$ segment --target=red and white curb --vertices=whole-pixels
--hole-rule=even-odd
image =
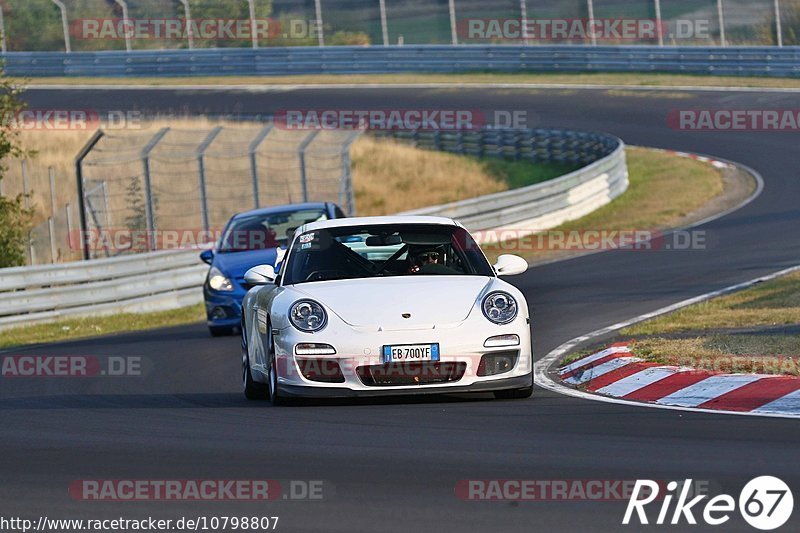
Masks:
[[[729,162],[716,159],[695,153],[671,150],[657,149],[651,149],[659,152],[669,154],[674,156],[692,159],[700,162],[707,163],[718,169],[733,169],[737,166]]]
[[[742,374],[727,374],[684,367],[668,366],[642,360],[633,354],[626,343],[617,343],[608,348],[577,360],[559,369],[558,374],[563,382],[600,395],[614,397],[631,401],[654,403],[659,405],[758,414],[800,417],[800,377],[776,375]]]

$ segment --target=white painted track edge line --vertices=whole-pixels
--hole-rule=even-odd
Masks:
[[[549,373],[552,367],[557,364],[561,356],[573,350],[579,345],[640,322],[666,314],[700,302],[746,289],[763,282],[770,281],[788,274],[800,271],[800,264],[792,267],[715,291],[709,292],[615,324],[594,331],[566,342],[548,353],[545,357],[534,363],[534,383],[545,389],[564,395],[594,401],[638,407],[727,415],[751,416],[795,419],[800,418],[800,414],[744,412],[673,406],[627,400],[584,392],[561,384],[551,379]]]
[[[408,83],[325,84],[321,83],[271,84],[167,84],[160,85],[144,84],[40,84],[32,83],[26,86],[30,89],[43,90],[47,89],[56,90],[158,90],[228,91],[267,92],[281,91],[333,89],[343,90],[366,89],[475,89],[568,90],[572,89],[583,90],[630,90],[651,92],[656,91],[666,92],[671,91],[694,92],[747,92],[800,93],[800,88],[729,86],[693,86],[689,85],[667,86],[651,86],[616,84],[554,84],[522,83],[464,82]]]

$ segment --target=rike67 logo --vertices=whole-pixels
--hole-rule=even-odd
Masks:
[[[644,525],[650,523],[645,507],[659,499],[661,504],[654,524],[697,524],[696,512],[706,524],[714,526],[725,524],[737,509],[747,523],[760,530],[774,530],[785,524],[791,516],[793,509],[793,495],[788,485],[778,478],[770,476],[762,476],[749,481],[744,487],[738,497],[738,503],[733,496],[725,494],[715,496],[704,502],[709,496],[705,494],[696,495],[692,493],[693,484],[691,479],[686,479],[681,487],[675,480],[667,484],[666,494],[659,494],[659,484],[651,480],[637,480],[630,498],[622,523],[626,525],[637,522]],[[671,505],[675,501],[674,509]]]

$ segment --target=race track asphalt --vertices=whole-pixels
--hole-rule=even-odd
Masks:
[[[455,496],[456,482],[468,479],[609,480],[692,478],[709,482],[712,492],[737,495],[746,481],[759,475],[778,475],[800,494],[799,427],[798,421],[654,410],[579,400],[537,389],[532,400],[495,402],[484,397],[413,400],[325,402],[282,408],[247,402],[239,391],[238,338],[211,339],[202,324],[15,350],[9,354],[48,354],[142,356],[146,370],[144,377],[46,380],[3,379],[0,393],[0,516],[83,518],[261,515],[280,516],[279,531],[610,531],[620,528],[626,502],[465,502]],[[800,263],[800,194],[797,132],[684,132],[667,127],[667,112],[680,108],[745,109],[799,109],[800,93],[570,90],[566,89],[344,89],[295,89],[266,92],[239,90],[30,90],[26,97],[32,108],[135,109],[151,112],[266,114],[292,108],[526,110],[530,126],[607,131],[631,144],[700,152],[740,162],[757,170],[767,183],[762,196],[741,210],[703,226],[709,245],[704,251],[609,252],[538,267],[510,280],[524,290],[532,307],[534,347],[537,358],[571,338],[666,305]],[[324,480],[325,493],[322,501],[230,502],[82,502],[71,499],[66,488],[76,479],[245,479]],[[736,513],[724,530],[751,530]],[[785,529],[798,529],[800,516],[797,512]]]

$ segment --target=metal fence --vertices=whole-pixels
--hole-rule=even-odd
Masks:
[[[201,76],[257,76],[323,74],[505,72],[655,72],[702,74],[768,76],[800,76],[800,47],[729,47],[725,48],[636,46],[503,46],[481,45],[447,46],[418,46],[293,48],[193,50],[77,53],[69,54],[53,52],[4,54],[6,73],[15,76],[95,76],[118,77]]]
[[[75,316],[111,314],[122,312],[148,312],[176,308],[194,304],[202,301],[202,292],[199,288],[208,270],[208,266],[200,263],[196,251],[169,251],[74,263],[67,265],[47,265],[3,269],[0,278],[0,330],[16,326],[36,324]]]
[[[523,188],[414,211],[415,214],[431,214],[454,217],[472,229],[518,229],[516,235],[522,236],[528,231],[546,229],[591,212],[624,192],[629,184],[623,144],[619,139],[606,134],[550,130],[515,130],[502,132],[486,130],[481,132],[396,134],[400,138],[426,148],[467,154],[512,157],[537,161],[557,161],[583,164],[579,170],[546,182]],[[200,302],[202,298],[200,287],[208,267],[200,263],[196,251],[179,251],[154,252],[81,262],[70,265],[27,267],[3,269],[0,279],[0,330],[17,325],[46,322],[69,316],[122,312],[139,312],[173,308]],[[481,242],[492,242],[492,235],[477,235]]]
[[[336,201],[349,215],[355,212],[349,149],[361,131],[282,130],[271,123],[232,123],[224,126],[206,125],[191,130],[166,127],[98,132],[88,143],[80,165],[69,172],[44,167],[35,160],[10,161],[4,179],[0,180],[0,193],[9,197],[25,194],[26,204],[34,213],[34,226],[30,232],[27,253],[29,265],[61,263],[87,258],[111,257],[125,254],[206,244],[216,240],[228,219],[235,213],[264,206],[309,201]]]
[[[228,219],[235,213],[268,205],[314,201],[330,201],[338,203],[347,213],[354,214],[355,208],[349,160],[349,147],[361,131],[305,131],[281,129],[270,124],[253,127],[220,126],[187,130],[164,127],[153,133],[102,133],[90,143],[90,149],[79,164],[79,176],[84,190],[85,230],[81,238],[87,245],[88,257],[107,257],[127,253],[215,243]],[[93,203],[87,191],[101,183],[107,200]]]
[[[583,44],[764,45],[797,44],[799,3],[795,0],[570,0],[554,2],[547,0],[183,0],[4,0],[1,21],[3,51],[75,51],[239,47],[415,44],[514,43],[538,44],[543,43]],[[663,32],[618,37],[585,30],[553,33],[554,23],[610,19],[650,21]],[[215,25],[211,30],[202,24],[225,19],[238,22],[224,31]],[[476,34],[471,31],[488,21],[500,21],[500,31],[483,24],[486,31]],[[502,23],[525,20],[528,24],[504,28]],[[551,30],[542,29],[549,21]]]

